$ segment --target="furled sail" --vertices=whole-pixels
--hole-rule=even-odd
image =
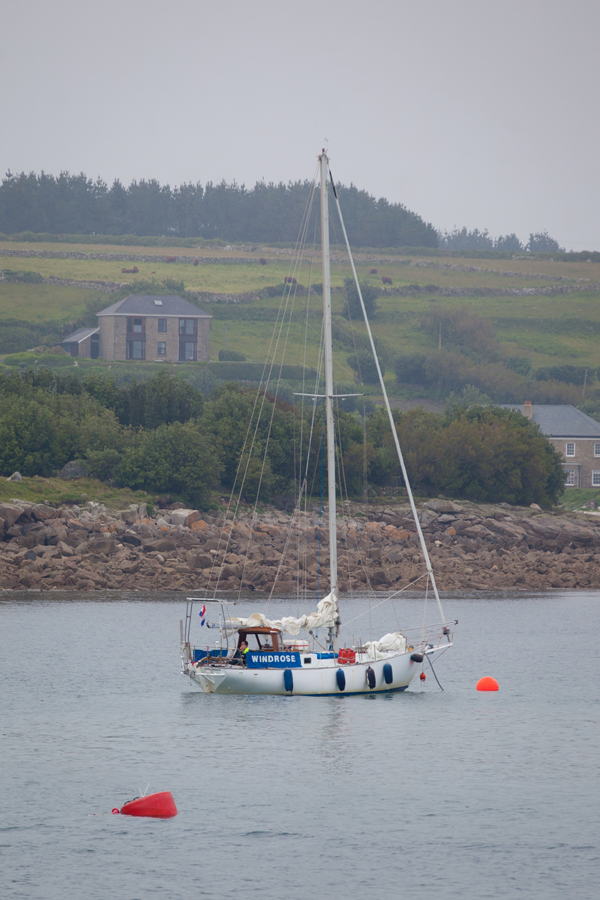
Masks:
[[[338,618],[337,599],[337,591],[334,590],[320,601],[317,606],[317,611],[297,618],[293,617],[283,617],[279,620],[270,620],[260,613],[254,613],[247,618],[241,618],[231,617],[227,622],[227,631],[232,632],[244,628],[254,628],[259,627],[276,629],[291,635],[296,635],[302,630],[311,630],[322,628],[334,627]]]
[[[370,641],[366,643],[367,651],[369,658],[375,659],[382,658],[386,655],[386,651],[398,651],[402,653],[406,651],[406,638],[400,631],[393,633],[389,633],[385,635],[378,641]]]

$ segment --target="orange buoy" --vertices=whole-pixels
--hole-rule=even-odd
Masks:
[[[498,691],[499,687],[498,683],[493,677],[489,676],[485,676],[479,680],[475,688],[479,691]]]
[[[422,671],[419,676],[421,681],[424,682],[426,679],[426,674]]]
[[[120,810],[121,814],[139,817],[168,818],[175,817],[178,813],[173,796],[171,792],[159,792],[135,799],[126,803]]]

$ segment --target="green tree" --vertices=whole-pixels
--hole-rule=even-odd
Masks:
[[[356,284],[353,278],[346,278],[344,281],[344,286],[345,306],[343,316],[356,322],[364,322],[364,317]],[[379,295],[379,290],[373,285],[367,282],[361,282],[360,287],[363,300],[369,322],[374,317],[378,308],[376,301]]]
[[[212,435],[195,422],[175,423],[168,425],[161,425],[153,431],[140,432],[135,445],[126,449],[116,475],[117,484],[135,489],[143,488],[162,493],[175,493],[193,505],[201,507],[208,502],[211,490],[218,485],[222,470],[221,454]]]
[[[360,351],[353,355],[347,357],[347,364],[352,368],[355,374],[355,378],[357,382],[367,384],[379,384],[379,377],[375,361],[371,352]],[[380,367],[383,375],[385,371],[385,367],[380,360]]]

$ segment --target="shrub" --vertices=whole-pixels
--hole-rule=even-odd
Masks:
[[[222,348],[219,351],[218,357],[219,361],[233,361],[246,362],[246,356],[238,351],[231,349]]]
[[[354,370],[357,383],[374,384],[380,383],[375,361],[372,354],[373,353],[361,351],[354,355],[348,356],[347,361],[348,365]],[[380,367],[383,375],[386,369],[380,360]]]
[[[364,321],[364,317],[357,288],[353,278],[346,278],[344,281],[345,305],[343,316],[346,318],[360,322]],[[378,308],[376,302],[380,292],[375,286],[363,281],[360,285],[362,297],[369,320],[373,318]]]

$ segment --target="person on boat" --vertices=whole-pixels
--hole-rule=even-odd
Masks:
[[[248,653],[249,647],[247,641],[243,640],[233,654],[232,661],[233,664],[242,665],[246,665],[246,654]]]

